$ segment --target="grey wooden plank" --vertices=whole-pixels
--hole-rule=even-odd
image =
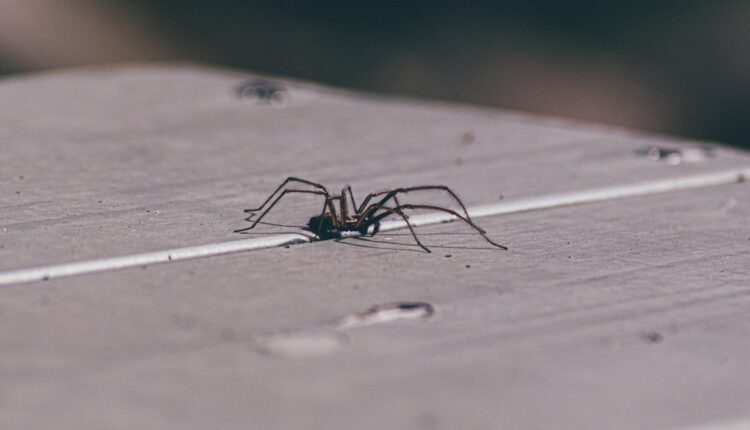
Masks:
[[[450,225],[425,228],[422,235],[439,253],[418,253],[403,234],[386,234],[374,241],[327,242],[210,259],[4,288],[0,297],[0,334],[2,352],[0,400],[5,426],[55,427],[264,428],[415,428],[634,429],[679,428],[749,418],[746,399],[750,398],[750,351],[745,340],[750,333],[750,276],[747,271],[750,237],[748,188],[743,184],[725,187],[597,204],[485,220],[487,230],[512,238],[510,252],[485,249],[481,242]],[[438,313],[428,321],[402,321],[349,329],[337,327],[338,318],[381,303],[420,300],[434,305]],[[291,335],[300,330],[309,335],[307,349]],[[267,336],[275,336],[280,345],[268,346]]]
[[[405,233],[384,234],[370,239],[328,242],[0,288],[0,425],[4,428],[412,428],[633,429],[680,428],[749,420],[748,335],[750,225],[747,183],[485,219],[480,224],[512,248],[505,253],[490,248],[458,223],[419,229],[434,254],[419,253]],[[652,145],[685,147],[680,140],[459,105],[368,97],[292,82],[289,106],[279,109],[242,103],[233,91],[248,75],[187,66],[78,70],[2,81],[0,85],[0,223],[0,270],[234,239],[232,229],[243,225],[240,209],[261,199],[283,176],[293,173],[340,186],[349,181],[360,191],[412,183],[448,183],[472,204],[534,196],[716,171],[749,164],[747,155],[719,147],[711,160],[674,166],[637,157],[636,150]],[[437,309],[434,317],[341,328],[341,322],[378,304],[406,301],[430,302]],[[279,216],[306,215],[307,206],[294,203],[279,209]],[[471,144],[461,143],[468,130],[477,137]],[[264,226],[261,234],[289,229]]]
[[[181,67],[140,67],[85,70],[4,80],[0,85],[0,106],[1,176],[0,185],[1,228],[0,269],[10,269],[236,239],[232,230],[243,225],[241,209],[262,199],[276,183],[289,174],[314,178],[336,187],[351,183],[360,194],[379,188],[422,183],[450,184],[470,204],[564,192],[600,186],[708,172],[750,164],[748,155],[718,148],[717,157],[704,163],[670,166],[636,156],[635,151],[649,145],[680,146],[680,141],[611,128],[598,128],[461,105],[376,98],[338,92],[307,84],[289,83],[290,104],[283,109],[245,103],[235,94],[238,85],[252,78],[245,74],[187,66]],[[476,137],[466,145],[463,135],[468,132]]]

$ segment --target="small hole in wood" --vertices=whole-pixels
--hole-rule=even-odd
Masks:
[[[377,305],[363,312],[354,313],[343,318],[340,323],[340,327],[345,328],[354,327],[405,320],[424,320],[432,317],[435,312],[434,306],[425,302],[397,302],[392,303]]]

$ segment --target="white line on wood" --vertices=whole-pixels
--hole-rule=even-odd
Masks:
[[[750,429],[750,420],[741,420],[728,422],[724,422],[709,424],[703,426],[697,427],[681,427],[682,429],[687,430],[745,430]]]
[[[298,234],[282,234],[242,240],[172,249],[147,253],[45,266],[34,268],[0,272],[0,285],[6,285],[33,282],[105,271],[128,268],[263,249],[315,241],[315,236],[305,231]],[[738,183],[750,178],[750,168],[627,185],[601,188],[511,201],[472,207],[468,209],[470,215],[474,218],[486,217],[625,198],[639,196]],[[410,216],[409,220],[414,227],[455,221],[455,217],[446,213],[429,213]],[[379,231],[391,231],[406,228],[405,222],[396,220],[382,222]],[[347,232],[341,237],[353,237],[361,235],[356,232]]]

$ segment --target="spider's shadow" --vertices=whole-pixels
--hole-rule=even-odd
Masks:
[[[373,236],[367,237],[355,237],[347,239],[353,239],[359,242],[364,242],[374,244],[382,244],[390,246],[378,246],[353,243],[353,241],[345,241],[339,238],[334,241],[339,244],[375,249],[425,253],[418,245],[414,243],[397,242],[373,239]],[[479,250],[496,251],[496,248],[481,246],[466,246],[444,245],[427,245],[431,249],[449,249],[472,250]],[[419,236],[449,235],[457,235],[463,233],[426,233]],[[406,236],[397,234],[392,235],[388,234],[382,234],[379,236]],[[419,249],[408,249],[413,247]]]
[[[337,244],[373,249],[423,253],[425,252],[415,243],[397,242],[385,240],[377,240],[374,236],[342,238],[335,236],[328,237],[324,236],[315,241],[333,241]],[[298,225],[291,225],[274,223],[262,221],[257,224],[277,227],[281,227],[295,229],[290,231],[260,232],[250,231],[238,232],[238,234],[253,235],[266,235],[284,233],[299,233],[300,229],[307,232],[314,233],[309,227],[301,227]],[[429,245],[430,248],[445,249],[478,250],[496,250],[496,248],[480,246]],[[433,233],[421,233],[420,236],[462,236],[471,235],[471,233],[441,232]],[[401,233],[380,233],[377,237],[399,237],[397,236],[411,237],[411,234]],[[372,244],[381,244],[389,246],[377,246]]]
[[[281,227],[293,229],[295,230],[291,231],[283,231],[263,232],[259,232],[250,230],[246,231],[234,231],[238,234],[249,235],[266,235],[284,233],[299,233],[300,225],[291,225],[274,223],[262,221],[257,224],[277,227]],[[250,221],[251,217],[246,218],[246,221]],[[306,231],[311,231],[308,229],[302,228]]]

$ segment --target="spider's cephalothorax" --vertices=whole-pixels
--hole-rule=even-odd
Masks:
[[[339,195],[331,194],[324,186],[314,182],[289,176],[258,208],[246,209],[245,213],[253,213],[264,210],[254,221],[252,225],[244,229],[236,230],[236,232],[243,232],[254,228],[279,201],[285,194],[298,193],[318,195],[325,197],[321,214],[310,218],[307,227],[321,239],[337,238],[340,232],[355,231],[365,235],[371,226],[375,227],[372,234],[376,233],[381,220],[391,215],[401,216],[418,245],[427,252],[432,252],[421,243],[404,211],[422,209],[446,212],[453,215],[470,225],[489,243],[501,249],[507,248],[490,240],[484,231],[473,223],[463,203],[448,187],[440,185],[430,185],[391,189],[370,193],[358,207],[356,203],[350,186],[344,187]],[[432,205],[416,204],[399,204],[398,195],[421,190],[437,190],[446,192],[455,200],[462,210],[462,214],[450,209]],[[304,189],[284,188],[289,182],[307,185],[315,189]]]

